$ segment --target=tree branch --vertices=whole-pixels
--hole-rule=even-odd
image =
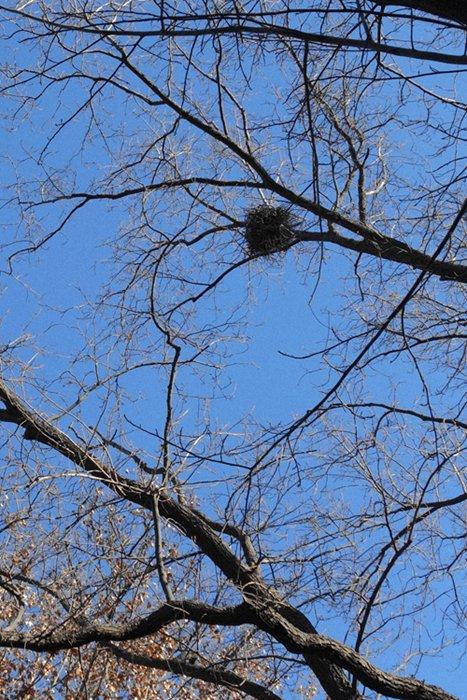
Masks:
[[[163,659],[143,656],[121,648],[110,643],[105,646],[112,651],[117,658],[121,658],[130,663],[156,669],[200,679],[206,682],[223,686],[259,700],[281,700],[280,696],[267,688],[230,671],[219,668],[207,667],[202,666],[177,659]]]
[[[378,232],[378,240],[370,240],[363,224],[360,233],[365,240],[354,240],[335,232],[319,235],[300,231],[296,233],[298,241],[311,241],[322,240],[359,253],[363,253],[395,262],[404,264],[418,270],[430,269],[430,273],[434,274],[442,280],[450,280],[462,283],[467,283],[467,265],[441,260],[432,260],[431,256],[415,249],[404,242]]]
[[[375,4],[380,6],[384,9],[388,6],[398,6],[413,9],[417,11],[430,14],[438,17],[455,21],[463,24],[467,24],[467,4],[458,0],[378,0]]]
[[[136,37],[141,39],[151,37],[171,38],[176,37],[235,36],[261,36],[299,40],[306,43],[329,47],[357,49],[379,53],[453,65],[467,65],[467,56],[458,54],[450,54],[404,47],[372,40],[368,38],[363,39],[306,31],[296,28],[265,23],[256,25],[240,24],[233,23],[223,26],[191,27],[184,29],[165,28],[157,30],[124,29],[107,25],[93,26],[86,20],[86,24],[68,23],[43,17],[39,17],[21,10],[0,6],[1,10],[11,14],[15,14],[43,25],[56,32],[78,32],[82,34],[98,35],[104,37]],[[186,21],[197,21],[197,16],[185,16],[179,19]],[[223,15],[219,12],[218,18],[223,19]],[[407,3],[390,3],[403,5]]]
[[[125,623],[118,624],[96,623],[74,628],[56,625],[49,631],[18,633],[1,630],[0,635],[0,647],[24,649],[39,652],[52,652],[84,646],[96,642],[100,643],[136,640],[156,633],[171,623],[181,620],[186,620],[211,625],[234,626],[253,623],[254,619],[246,603],[231,607],[219,608],[199,602],[181,600],[164,604],[155,611],[144,617]]]

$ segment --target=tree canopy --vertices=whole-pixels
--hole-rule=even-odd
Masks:
[[[1,288],[3,315],[0,343],[1,512],[0,597],[0,679],[8,697],[35,698],[291,698],[452,700],[458,694],[464,613],[461,593],[466,489],[462,468],[465,438],[465,242],[463,77],[467,68],[465,6],[453,0],[268,2],[209,1],[24,2],[1,6],[1,90],[4,127]]]

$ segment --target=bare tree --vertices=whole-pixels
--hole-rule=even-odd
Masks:
[[[4,173],[8,187],[3,242],[4,309],[14,308],[2,331],[0,391],[2,434],[1,674],[6,697],[181,698],[388,697],[419,700],[454,698],[426,658],[452,662],[461,656],[464,477],[461,468],[464,447],[465,281],[462,127],[464,115],[460,84],[466,66],[465,11],[460,3],[425,0],[394,2],[314,0],[306,6],[284,2],[77,2],[2,5],[3,28],[2,90],[7,141]]]

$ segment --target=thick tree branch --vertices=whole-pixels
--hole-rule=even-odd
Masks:
[[[285,616],[290,617],[288,606],[268,603],[267,593],[261,600],[248,595],[249,603],[222,609],[191,601],[175,601],[162,605],[158,610],[143,618],[124,624],[95,624],[75,630],[55,627],[52,632],[28,633],[0,632],[0,647],[17,648],[41,652],[52,652],[82,646],[95,642],[103,643],[134,640],[154,634],[167,625],[179,620],[186,619],[206,624],[223,625],[255,624],[282,643],[291,653],[302,654],[307,661],[315,664],[318,655],[353,673],[366,686],[385,695],[403,700],[456,700],[453,696],[438,688],[412,678],[400,677],[381,671],[355,651],[331,638],[302,630],[304,616],[294,610],[295,619],[289,621]],[[335,700],[346,697],[359,697],[336,688],[331,696]]]
[[[267,628],[277,625],[276,631],[278,636],[284,639],[284,645],[289,651],[303,654],[306,659],[312,654],[318,653],[335,662],[357,677],[359,681],[369,688],[386,696],[403,700],[456,700],[454,696],[435,686],[430,685],[413,678],[401,677],[381,671],[354,650],[341,644],[335,640],[321,635],[307,634],[299,631],[289,623],[280,618],[275,610],[268,609],[260,614],[260,620],[268,621]],[[284,633],[285,629],[287,631],[286,640]]]
[[[174,601],[164,604],[155,611],[144,617],[120,624],[96,623],[78,627],[56,626],[50,631],[20,633],[0,631],[0,647],[25,649],[40,652],[53,652],[82,646],[96,642],[100,643],[136,640],[156,633],[171,623],[181,620],[187,620],[210,625],[234,626],[253,623],[254,619],[247,604],[223,608],[219,608],[202,603],[191,601]]]
[[[163,659],[143,656],[121,648],[110,643],[105,646],[119,658],[134,664],[199,679],[217,686],[223,686],[259,700],[281,700],[280,696],[267,688],[230,671],[219,668],[202,666],[177,659]]]
[[[458,263],[440,260],[432,260],[431,256],[415,249],[400,240],[386,236],[378,232],[378,240],[369,240],[364,226],[362,224],[361,233],[366,240],[355,240],[336,233],[331,233],[320,235],[303,232],[297,232],[297,239],[303,241],[311,241],[322,240],[356,252],[370,255],[406,265],[418,270],[425,270],[429,268],[431,273],[436,275],[442,280],[452,280],[467,284],[467,266]]]
[[[299,40],[306,43],[329,47],[356,49],[383,54],[412,58],[418,60],[454,65],[467,65],[467,56],[434,51],[418,50],[372,40],[371,38],[359,39],[346,36],[305,31],[301,29],[265,23],[258,24],[232,23],[221,26],[189,27],[181,29],[168,27],[154,30],[121,28],[107,24],[93,25],[87,20],[81,24],[76,17],[76,23],[55,20],[45,17],[39,17],[21,10],[0,6],[0,10],[23,17],[38,23],[56,33],[76,32],[107,37],[117,37],[156,38],[222,36],[253,36]],[[182,17],[183,21],[196,21],[196,17]],[[222,14],[218,14],[218,19],[223,19]]]
[[[467,4],[461,0],[381,0],[375,3],[385,9],[388,6],[395,6],[413,9],[417,11],[429,14],[438,17],[451,20],[463,24],[467,24]]]

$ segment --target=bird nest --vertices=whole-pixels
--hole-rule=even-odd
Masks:
[[[269,255],[284,249],[294,240],[294,234],[292,229],[294,222],[294,218],[288,209],[280,206],[276,207],[268,205],[261,205],[250,209],[247,213],[244,234],[247,245],[248,252],[253,255]]]

